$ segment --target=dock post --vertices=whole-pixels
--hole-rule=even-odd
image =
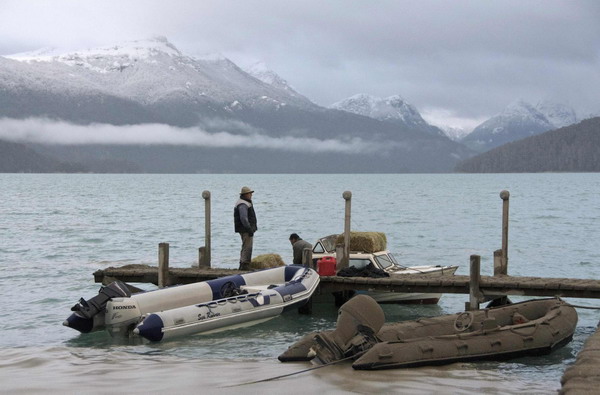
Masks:
[[[169,243],[159,243],[159,252],[158,256],[159,260],[158,265],[158,287],[163,288],[169,284]]]
[[[470,278],[469,287],[470,291],[469,302],[467,303],[466,310],[475,310],[479,309],[479,303],[482,298],[482,295],[480,289],[480,255],[470,255]]]
[[[315,269],[315,265],[313,264],[312,253],[312,249],[308,248],[304,248],[303,251],[302,258],[302,262],[303,266],[313,269]]]
[[[344,233],[344,245],[343,254],[341,262],[338,261],[338,270],[344,268],[348,267],[349,263],[350,246],[350,236],[351,214],[351,205],[352,191],[344,191],[342,196],[345,200],[345,210]]]
[[[494,262],[493,260],[494,268],[494,276],[505,275],[507,275],[507,268],[504,264],[503,256],[503,252],[501,249],[494,251]]]
[[[509,200],[510,194],[508,190],[504,190],[500,192],[500,197],[503,201],[502,226],[502,260],[503,264],[502,264],[505,274],[507,273],[508,255],[508,236],[509,204]]]
[[[199,267],[211,267],[211,195],[210,191],[206,190],[202,192],[202,196],[205,201],[205,244],[202,251],[199,251]]]

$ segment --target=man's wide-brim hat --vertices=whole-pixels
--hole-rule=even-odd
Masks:
[[[243,186],[241,190],[240,195],[243,195],[249,193],[253,193],[254,191],[250,188],[246,186]]]

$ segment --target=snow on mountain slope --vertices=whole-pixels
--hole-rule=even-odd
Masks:
[[[306,108],[314,105],[310,101],[299,95],[295,95],[264,83],[246,73],[225,57],[214,57],[198,59],[184,55],[164,37],[157,37],[152,39],[130,42],[118,45],[59,54],[46,50],[9,56],[6,58],[26,64],[29,70],[51,76],[63,82],[62,86],[67,90],[86,90],[92,87],[103,91],[107,94],[135,100],[146,105],[164,100],[183,99],[194,104],[210,102],[217,103],[223,108],[231,110],[232,106],[271,107],[293,105]],[[70,83],[74,77],[77,83]]]
[[[548,100],[544,100],[537,103],[536,109],[543,114],[546,118],[555,128],[559,128],[571,125],[577,122],[578,120],[574,109],[564,104],[557,102]]]
[[[380,98],[365,94],[358,94],[332,104],[331,108],[348,112],[400,125],[406,127],[423,131],[432,134],[440,136],[445,136],[441,129],[428,124],[422,117],[415,107],[398,95],[394,95],[386,98]]]
[[[545,116],[532,105],[522,100],[518,100],[508,105],[500,114],[489,119],[478,126],[468,135],[460,141],[472,149],[479,151],[486,151],[509,142],[541,133],[548,130],[553,129],[553,125],[549,122]]]
[[[275,72],[267,67],[267,65],[263,62],[256,62],[249,67],[243,70],[252,76],[265,83],[273,87],[281,90],[292,96],[308,100],[308,99],[297,92],[290,86],[286,80],[281,77]]]

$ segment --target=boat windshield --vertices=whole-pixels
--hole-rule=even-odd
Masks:
[[[386,254],[381,255],[375,256],[376,262],[380,265],[382,269],[386,269],[395,265],[397,265],[397,263],[394,258]]]
[[[334,235],[330,235],[323,238],[318,241],[322,243],[322,247],[328,252],[335,252],[336,241],[339,235],[335,234]]]

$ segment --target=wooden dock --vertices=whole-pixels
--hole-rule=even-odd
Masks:
[[[318,292],[323,293],[350,290],[362,290],[385,291],[407,293],[440,293],[471,294],[471,276],[459,275],[434,277],[430,276],[411,275],[406,278],[377,278],[343,277],[330,276],[321,278]],[[572,279],[562,278],[520,277],[504,275],[500,276],[480,276],[479,289],[484,297],[519,295],[524,296],[539,296],[550,297],[555,296],[581,298],[600,298],[600,280]],[[107,284],[115,280],[120,280],[127,283],[159,283],[158,268],[154,266],[134,264],[120,267],[111,267],[96,271],[94,275],[95,282]],[[229,269],[192,268],[169,268],[167,285],[184,284],[208,280],[230,275],[246,273],[242,271]]]
[[[527,296],[590,298],[600,299],[600,280],[558,278],[520,277],[504,275],[480,276],[478,284],[479,293],[473,289],[473,281],[471,276],[460,275],[434,277],[417,275],[411,275],[404,279],[379,278],[343,277],[331,276],[321,277],[319,287],[316,292],[322,294],[350,290],[369,290],[411,293],[446,293],[478,295],[481,302],[500,296],[508,296],[512,295]],[[600,331],[596,331],[587,341],[577,357],[576,363],[567,369],[561,379],[561,394],[572,395],[595,393],[600,383],[598,368],[600,364]],[[128,283],[159,283],[159,269],[155,266],[133,264],[120,267],[111,267],[94,272],[95,282],[106,284],[118,279]],[[213,279],[229,275],[246,273],[243,271],[228,269],[196,268],[169,268],[163,275],[166,279],[166,285],[185,284]],[[132,291],[138,290],[132,286]]]

